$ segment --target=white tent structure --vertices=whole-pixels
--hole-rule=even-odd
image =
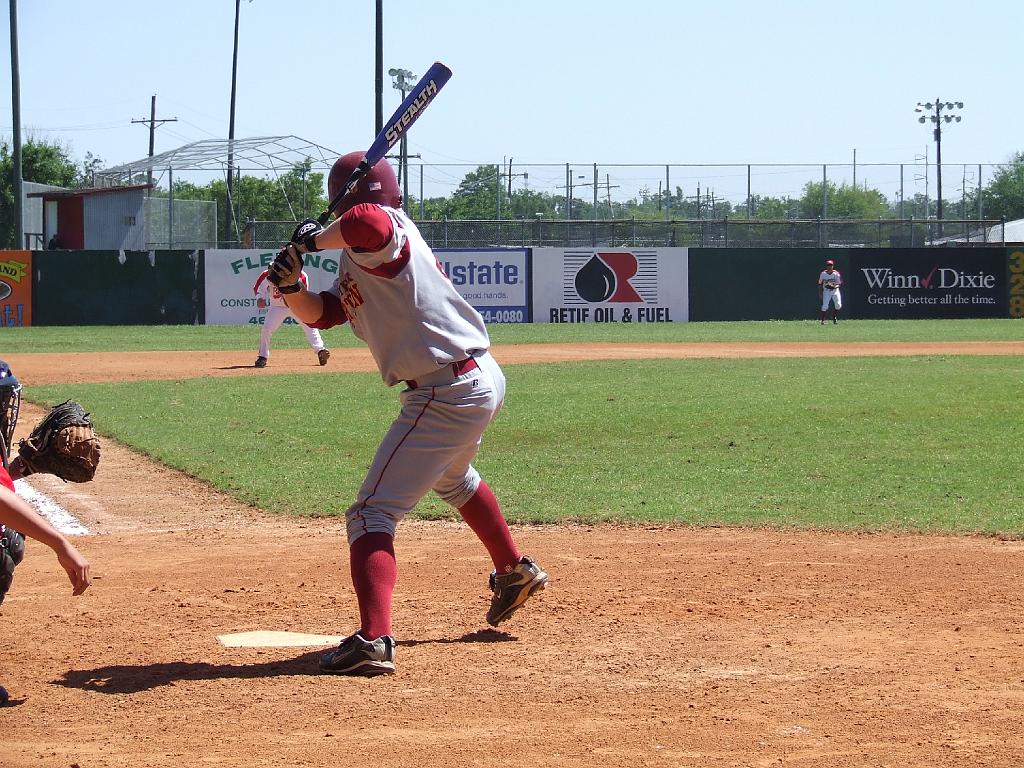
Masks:
[[[994,226],[989,229],[988,236],[989,242],[998,243],[1002,242],[1019,244],[1024,242],[1024,219],[1019,219]]]
[[[215,204],[208,201],[176,201],[173,196],[174,181],[189,178],[217,176],[234,181],[241,175],[260,175],[278,180],[281,175],[302,166],[327,173],[341,153],[293,135],[283,136],[268,136],[229,140],[215,139],[194,142],[170,151],[97,171],[94,180],[95,187],[116,186],[142,182],[159,185],[163,182],[171,192],[170,196],[150,198],[147,202],[147,239],[150,247],[215,247],[218,217]],[[241,240],[240,224],[237,215],[232,217],[235,240]],[[290,207],[301,208],[300,202],[288,200]],[[300,218],[293,209],[293,218]],[[229,182],[229,195],[233,185]]]

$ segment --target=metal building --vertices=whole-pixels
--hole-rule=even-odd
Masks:
[[[47,245],[56,234],[61,248],[96,250],[146,250],[145,221],[144,211],[145,193],[149,185],[140,185],[68,190],[52,190],[30,193],[28,197],[42,199],[43,234]]]

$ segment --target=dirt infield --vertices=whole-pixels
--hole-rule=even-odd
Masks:
[[[516,529],[521,545],[552,573],[551,587],[498,632],[485,625],[487,557],[463,525],[407,522],[399,529],[395,629],[399,642],[396,676],[366,680],[318,676],[315,648],[226,649],[218,635],[263,629],[342,635],[358,623],[340,521],[299,521],[266,515],[106,440],[97,481],[78,487],[39,477],[33,484],[73,513],[93,534],[75,541],[94,564],[94,588],[75,599],[55,558],[33,541],[0,614],[4,653],[0,674],[14,705],[0,709],[2,768],[132,766],[504,766],[1019,766],[1024,752],[1024,542],[977,537],[862,535],[714,528],[539,527]],[[252,369],[250,352],[5,356],[25,384],[373,369],[366,352],[338,350],[324,369],[307,350],[276,350],[267,370]],[[999,345],[599,345],[496,348],[505,364],[571,359],[828,354],[1024,354],[1024,342]],[[43,413],[26,404],[19,436]]]

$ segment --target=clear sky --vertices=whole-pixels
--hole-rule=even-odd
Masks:
[[[410,134],[409,149],[429,164],[495,164],[513,156],[518,164],[660,164],[852,164],[895,163],[913,164],[927,152],[934,163],[935,146],[930,127],[917,123],[916,102],[963,101],[963,122],[947,126],[942,135],[943,164],[999,164],[1024,147],[1022,8],[1020,0],[888,0],[702,0],[567,1],[384,0],[384,68],[399,67],[421,74],[434,59],[444,61],[454,72],[452,80]],[[149,128],[130,121],[149,118],[151,95],[157,94],[157,118],[177,117],[156,130],[156,153],[206,138],[227,138],[235,3],[227,0],[18,0],[22,135],[59,140],[80,160],[89,151],[110,166],[146,157]],[[366,148],[374,134],[374,0],[242,0],[235,138],[293,134],[340,152]],[[10,50],[0,60],[0,136],[12,137]],[[564,183],[564,173],[532,173],[535,189]],[[384,117],[401,101],[385,74]],[[9,0],[3,1],[0,34],[9,42]],[[885,177],[892,193],[893,171],[871,171],[868,165],[861,177]],[[695,183],[702,173],[676,173],[671,183]],[[455,183],[464,171],[451,170]]]

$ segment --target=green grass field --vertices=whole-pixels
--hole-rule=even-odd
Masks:
[[[972,532],[1024,536],[1024,440],[1024,356],[926,356],[891,358],[615,361],[505,367],[510,387],[505,410],[486,435],[477,464],[502,499],[514,521],[812,527],[838,529]],[[351,501],[379,440],[397,410],[397,391],[384,388],[377,374],[319,372],[318,376],[288,375],[26,388],[26,399],[51,404],[73,397],[90,409],[100,432],[254,505],[281,513],[340,515]],[[569,326],[492,327],[492,339],[498,344],[567,341],[1021,340],[1024,321],[853,321],[823,328],[815,323],[717,323],[635,327]],[[254,347],[255,328],[4,329],[0,334],[0,353],[56,350],[233,349]],[[449,508],[430,497],[415,512],[422,517],[452,517]],[[275,347],[306,345],[298,328],[275,334]],[[328,332],[331,347],[353,344],[350,332]]]
[[[907,321],[845,321],[835,328],[822,328],[816,321],[786,322],[781,321],[644,324],[585,324],[491,325],[490,330],[494,344],[617,342],[730,342],[741,341],[764,342],[840,340],[861,342],[946,340],[961,341],[1024,340],[1024,320],[994,319],[989,320],[939,321],[929,320]],[[91,326],[77,327],[0,328],[0,353],[57,352],[223,350],[257,349],[258,331],[255,326]],[[273,337],[273,348],[305,348],[308,344],[297,326],[283,326]],[[348,347],[361,345],[346,328],[325,331],[325,338],[332,347]]]

